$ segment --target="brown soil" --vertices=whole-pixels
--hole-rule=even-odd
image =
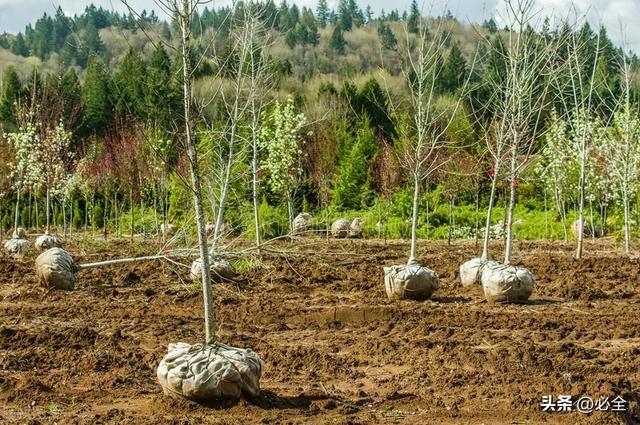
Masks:
[[[538,282],[530,303],[515,305],[487,304],[479,288],[463,290],[457,280],[457,267],[477,252],[472,243],[421,243],[420,262],[437,270],[442,283],[433,300],[420,302],[386,300],[381,266],[403,263],[408,247],[403,242],[314,240],[305,242],[298,255],[267,254],[246,267],[237,282],[215,285],[216,315],[219,337],[225,343],[258,351],[265,363],[260,397],[204,405],[163,397],[154,372],[169,342],[200,342],[203,334],[201,292],[188,278],[188,270],[169,263],[146,263],[80,271],[75,292],[47,291],[38,287],[33,271],[34,255],[19,261],[0,255],[0,423],[239,424],[243,423],[310,424],[428,423],[493,424],[525,423],[586,424],[637,423],[640,416],[640,268],[638,259],[625,257],[610,243],[589,244],[587,258],[581,261],[572,260],[572,245],[557,243],[518,243],[515,263],[531,268]],[[599,397],[620,395],[631,402],[627,413],[544,413],[539,410],[543,394]],[[153,254],[153,246],[125,242],[72,244],[69,249],[80,263],[139,254]],[[283,243],[276,248],[289,251],[296,246]]]

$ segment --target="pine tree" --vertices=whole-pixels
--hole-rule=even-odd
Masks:
[[[350,4],[349,0],[340,0],[338,7],[338,16],[339,24],[343,32],[344,31],[351,31],[353,24],[353,12],[350,8]]]
[[[443,90],[447,92],[455,92],[463,83],[467,73],[466,62],[458,45],[458,43],[454,43],[450,51],[442,71],[441,78],[441,85]]]
[[[129,115],[138,118],[143,118],[145,115],[145,95],[144,90],[145,86],[146,66],[139,52],[130,49],[120,63],[113,77],[116,112],[122,116]]]
[[[172,66],[170,58],[162,44],[158,44],[151,57],[148,72],[146,84],[145,95],[147,114],[147,119],[152,123],[153,127],[161,129],[168,130],[171,123],[172,110],[178,110],[180,106],[180,99],[175,88],[175,83],[172,79]]]
[[[317,7],[317,18],[319,26],[323,29],[329,22],[331,12],[329,8],[328,4],[326,0],[320,0]]]
[[[369,184],[369,171],[371,160],[376,154],[378,147],[378,143],[369,123],[365,120],[359,123],[355,135],[352,135],[342,142],[345,144],[350,144],[350,146],[342,146],[341,150],[346,153],[340,158],[338,174],[333,185],[332,196],[333,204],[340,209],[361,209],[368,202],[367,195],[370,191]]]
[[[26,43],[22,33],[18,33],[11,43],[11,52],[16,55],[25,57],[29,56],[29,50]]]
[[[386,49],[395,50],[397,44],[397,40],[393,32],[389,26],[384,22],[380,22],[380,24],[378,27],[378,35],[380,39],[382,46]]]
[[[96,56],[90,56],[87,65],[85,80],[82,90],[82,101],[84,117],[83,122],[83,126],[86,133],[91,134],[101,134],[111,122],[112,116],[112,105],[110,99],[109,80],[102,63]]]
[[[331,50],[340,54],[344,53],[346,45],[346,40],[344,39],[343,30],[339,24],[335,26],[330,39],[329,46]]]
[[[412,0],[410,7],[410,11],[409,15],[407,19],[407,28],[410,33],[418,33],[419,29],[420,21],[421,17],[420,16],[420,11],[416,0]]]
[[[100,37],[97,27],[91,23],[89,23],[86,28],[82,39],[83,43],[83,47],[88,55],[98,55],[104,51],[104,45]]]
[[[16,70],[13,66],[8,66],[4,71],[2,86],[2,91],[0,99],[0,121],[11,125],[15,124],[15,104],[19,101],[22,91],[22,86]]]

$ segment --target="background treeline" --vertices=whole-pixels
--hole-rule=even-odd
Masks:
[[[439,173],[428,180],[421,206],[421,237],[451,237],[476,235],[493,164],[482,152],[483,130],[492,119],[491,100],[494,93],[481,81],[499,78],[505,67],[504,42],[509,32],[489,20],[478,26],[460,23],[449,13],[435,17],[421,17],[415,0],[408,11],[393,10],[376,14],[352,0],[341,0],[336,11],[321,0],[315,10],[271,1],[259,4],[260,20],[270,33],[269,55],[273,87],[265,96],[280,100],[292,95],[297,109],[307,116],[302,158],[303,178],[294,195],[295,211],[311,211],[329,220],[344,215],[363,216],[367,232],[393,237],[408,236],[412,197],[397,161],[395,142],[398,125],[391,110],[407,93],[398,50],[406,31],[417,32],[422,18],[432,27],[447,30],[446,49],[441,54],[437,80],[438,105],[444,110],[454,106],[467,79],[469,88],[446,136],[459,145],[455,155]],[[101,227],[106,231],[151,231],[164,222],[189,222],[190,195],[184,186],[185,160],[178,146],[182,95],[179,32],[174,22],[161,20],[154,12],[119,14],[90,5],[81,16],[65,16],[60,8],[53,17],[46,14],[22,33],[0,35],[0,124],[3,134],[18,130],[20,109],[34,110],[43,130],[62,122],[72,136],[67,172],[78,176],[69,193],[54,200],[54,220],[82,227]],[[210,92],[234,72],[233,29],[243,25],[243,1],[232,8],[200,9],[192,23],[196,108],[213,128],[230,120],[219,100],[209,103]],[[577,31],[581,47],[598,59],[593,70],[586,60],[584,74],[594,78],[596,106],[605,122],[615,109],[621,90],[620,57],[626,53],[612,43],[604,28],[552,28],[548,21],[534,36],[549,40],[563,40],[568,32]],[[517,212],[526,225],[519,230],[520,237],[561,237],[564,233],[544,182],[532,173],[520,186],[523,201]],[[249,186],[237,178],[232,186],[225,220],[238,231],[250,230]],[[261,183],[261,209],[268,237],[287,231],[288,224],[283,200]],[[0,164],[0,224],[5,230],[12,227],[14,190],[10,183],[7,160]],[[43,193],[29,192],[18,215],[23,226],[43,225]],[[204,128],[197,135],[201,150],[217,149]],[[249,169],[248,157],[239,156],[238,176]],[[10,145],[2,143],[0,157],[12,158]],[[633,55],[627,56],[635,73],[639,60]],[[479,42],[480,37],[491,41],[491,50]],[[498,189],[506,194],[509,184],[505,180]],[[499,222],[504,216],[499,207],[494,218]],[[637,100],[637,85],[631,95]]]

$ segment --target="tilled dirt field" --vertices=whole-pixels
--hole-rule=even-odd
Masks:
[[[530,303],[517,305],[487,304],[479,288],[463,291],[458,282],[457,267],[477,252],[472,242],[421,243],[419,260],[439,273],[441,286],[434,299],[424,302],[389,302],[384,294],[382,266],[405,262],[408,247],[406,243],[374,241],[306,241],[299,255],[266,254],[262,259],[246,263],[236,283],[215,285],[217,331],[223,343],[255,349],[265,361],[261,395],[254,399],[204,405],[163,397],[154,372],[169,342],[200,342],[203,334],[201,292],[188,278],[188,271],[170,263],[147,263],[80,271],[75,292],[47,291],[38,286],[33,271],[34,254],[18,262],[0,254],[0,424],[56,423],[189,424],[213,423],[338,424],[398,423],[409,424],[508,424],[512,423],[593,424],[639,423],[640,413],[640,262],[624,256],[612,242],[587,245],[587,257],[579,262],[572,259],[573,245],[554,242],[518,243],[514,263],[530,267],[538,282]],[[540,407],[543,394],[598,397],[621,396],[631,403],[626,413],[542,413]],[[68,248],[80,263],[154,252],[153,243],[108,242],[73,244]],[[296,247],[283,242],[275,248],[290,251]]]

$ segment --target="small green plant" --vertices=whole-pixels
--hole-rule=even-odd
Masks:
[[[51,413],[55,413],[60,411],[60,405],[54,402],[50,402],[44,407],[47,412]]]

